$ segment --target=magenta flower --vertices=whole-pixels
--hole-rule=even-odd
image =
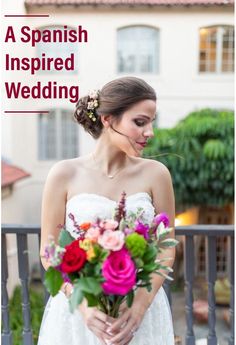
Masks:
[[[102,268],[102,274],[106,281],[102,285],[105,294],[126,295],[134,286],[136,282],[136,268],[134,263],[132,259],[127,250],[123,248],[123,249],[115,252],[111,252],[110,254],[104,262]]]
[[[143,223],[138,220],[135,223],[135,232],[141,235],[147,240],[149,239],[149,233],[148,235],[149,227],[148,225],[144,225]]]
[[[169,218],[167,214],[163,212],[164,213],[161,213],[155,216],[154,221],[154,222],[157,226],[162,222],[164,225],[166,229],[169,225]]]

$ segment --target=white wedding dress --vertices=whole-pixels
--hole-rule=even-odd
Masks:
[[[42,322],[38,341],[38,345],[100,345],[100,341],[87,327],[79,311],[70,314],[68,306],[68,301],[63,292],[59,292],[55,297],[50,297],[46,306]],[[167,297],[163,288],[161,287],[155,297],[134,337],[129,345],[174,345],[174,339],[172,317]],[[82,193],[74,196],[67,202],[66,211],[66,227],[74,238],[76,235],[73,231],[73,225],[72,221],[68,216],[71,212],[74,216],[78,224],[87,221],[96,220],[97,217],[104,218],[111,218],[115,208],[117,206],[117,202],[106,197],[95,194],[87,193]],[[146,222],[150,222],[153,218],[154,214],[154,209],[150,195],[146,191],[128,196],[126,200],[126,211],[136,211],[138,207],[142,207],[145,211],[144,215]]]

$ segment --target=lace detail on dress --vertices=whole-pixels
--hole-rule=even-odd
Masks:
[[[90,193],[81,193],[74,196],[67,201],[66,210],[66,228],[71,234],[75,239],[77,235],[74,230],[73,221],[68,217],[71,212],[75,218],[75,219],[78,224],[89,221],[96,221],[97,218],[111,218],[114,214],[115,209],[117,205],[117,202],[104,196],[99,195]],[[155,215],[155,210],[153,206],[151,197],[148,193],[144,192],[139,192],[126,197],[126,207],[127,215],[131,212],[136,212],[138,208],[142,207],[145,211],[142,216],[142,220],[149,225]]]

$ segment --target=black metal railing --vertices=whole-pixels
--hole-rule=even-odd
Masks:
[[[216,241],[217,237],[222,236],[228,237],[229,243],[229,277],[231,293],[230,304],[230,337],[227,344],[234,345],[234,234],[233,225],[194,225],[188,226],[176,227],[176,236],[184,236],[184,267],[185,287],[186,307],[185,305],[187,330],[185,338],[186,345],[195,345],[195,337],[193,327],[193,290],[194,268],[194,237],[199,236],[204,236],[206,243],[206,278],[208,286],[208,324],[209,328],[208,337],[208,345],[217,345],[217,338],[215,328],[216,319],[215,312],[215,300],[214,287],[217,275],[216,262]],[[37,235],[40,244],[40,226],[34,226],[8,225],[3,225],[2,228],[2,345],[13,345],[12,334],[9,321],[9,306],[7,289],[8,271],[7,249],[6,238],[6,234],[16,234],[17,242],[18,266],[19,274],[22,290],[22,302],[23,324],[22,335],[23,345],[33,345],[33,338],[30,321],[30,309],[28,284],[29,278],[29,267],[28,254],[27,235],[32,234]],[[165,283],[165,288],[169,300],[171,300],[170,285]],[[42,280],[43,278],[43,270],[41,265]]]

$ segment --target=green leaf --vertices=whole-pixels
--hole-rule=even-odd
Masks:
[[[135,258],[134,260],[137,268],[142,268],[144,264],[143,260],[140,258]]]
[[[163,247],[174,247],[180,242],[175,239],[166,239],[164,240],[159,244]]]
[[[69,273],[68,276],[70,280],[74,283],[76,279],[77,280],[79,277],[79,276],[78,272],[74,273],[76,272],[71,272],[73,273]]]
[[[156,270],[157,269],[157,265],[154,261],[154,263],[151,263],[144,265],[143,270],[147,272],[152,272]]]
[[[78,283],[76,283],[73,288],[73,292],[71,296],[70,295],[69,303],[70,311],[73,312],[82,301],[84,296],[83,293],[80,288],[80,284]]]
[[[160,233],[158,237],[160,241],[161,240],[164,239],[166,235],[173,231],[173,227],[169,227],[171,228],[166,228],[161,234]]]
[[[84,297],[86,298],[88,303],[88,307],[93,307],[98,305],[98,300],[96,296],[92,294],[84,293]]]
[[[102,251],[100,255],[100,260],[103,261],[106,259],[109,254],[109,252],[107,251]]]
[[[69,232],[65,230],[61,230],[59,236],[59,245],[64,248],[67,245],[71,243],[75,240],[70,234]]]
[[[54,296],[57,294],[61,287],[63,283],[63,279],[62,278],[61,273],[54,268],[53,267],[49,267],[45,274],[45,282],[44,282],[47,289],[52,296]]]
[[[203,147],[203,154],[209,159],[217,159],[222,158],[225,156],[227,148],[223,141],[222,141],[218,139],[210,139],[206,141]]]
[[[157,255],[157,250],[156,246],[152,245],[149,245],[146,250],[143,256],[143,260],[146,264],[147,263],[151,261],[154,261]]]
[[[145,287],[148,288],[146,287],[151,286],[151,283],[149,282],[145,282],[147,283],[140,283],[136,286],[139,287],[143,287],[141,288]]]
[[[101,285],[100,284],[95,278],[91,277],[83,277],[79,279],[79,281],[80,289],[84,292],[91,294],[94,294],[95,296],[99,295],[102,291]]]
[[[132,290],[127,294],[126,303],[127,301],[127,306],[130,308],[132,306],[134,297],[134,291]]]
[[[145,280],[149,279],[150,274],[146,272],[142,271],[143,272],[139,272],[137,275],[137,278],[141,280]]]

